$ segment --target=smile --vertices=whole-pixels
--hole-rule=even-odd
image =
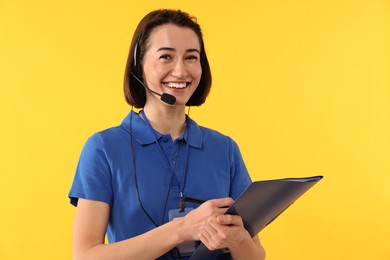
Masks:
[[[182,89],[188,86],[189,83],[184,82],[178,83],[168,82],[170,83],[164,83],[165,86],[170,88],[181,89]]]

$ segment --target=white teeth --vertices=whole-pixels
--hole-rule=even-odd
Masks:
[[[165,83],[166,86],[171,88],[175,88],[179,89],[184,88],[187,86],[187,83],[183,82],[185,83]]]

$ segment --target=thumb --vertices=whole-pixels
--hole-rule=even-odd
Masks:
[[[217,220],[219,224],[225,224],[227,221],[227,217],[225,215],[221,215],[217,217]]]
[[[241,217],[237,216],[229,215],[221,215],[217,217],[217,219],[218,223],[224,225],[229,225],[242,226],[243,224]]]

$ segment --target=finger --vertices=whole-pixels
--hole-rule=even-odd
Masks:
[[[216,214],[214,214],[208,218],[204,224],[204,226],[209,232],[213,237],[220,236],[218,235],[222,232],[223,234],[223,230],[225,227],[218,222],[217,219],[217,218],[222,215]]]
[[[202,243],[204,243],[207,248],[211,250],[217,249],[218,247],[217,239],[218,237],[218,231],[213,227],[211,223],[206,222],[200,229],[199,235],[198,236]],[[212,222],[216,223],[216,220],[212,221]]]
[[[205,246],[211,250],[214,250],[218,248],[221,248],[228,247],[232,235],[235,236],[234,232],[232,233],[231,227],[225,226],[227,225],[222,225],[218,223],[217,218],[220,216],[216,215],[215,215],[211,217],[207,219],[207,220],[202,227],[202,233],[206,238],[207,236],[207,243],[209,243]]]
[[[213,214],[215,215],[210,216],[205,223],[204,222],[203,228],[208,231],[208,232],[211,236],[215,236],[218,232],[219,225],[217,221],[218,214]]]
[[[207,219],[203,226],[208,232],[212,237],[210,238],[215,242],[216,237],[217,238],[223,237],[227,234],[224,232],[228,231],[226,229],[229,224],[220,224],[217,219],[222,215],[219,215],[215,214]]]
[[[241,217],[236,215],[221,215],[216,218],[217,222],[222,225],[230,225],[239,226],[243,226],[243,222]]]
[[[227,212],[227,208],[217,208],[215,211],[215,213],[219,214],[217,215],[221,215],[225,214],[226,210]]]
[[[211,226],[206,223],[199,229],[199,232],[198,236],[202,243],[204,243],[210,250],[211,243],[212,245],[213,237],[213,232],[214,234],[216,233],[215,229],[211,227]]]
[[[210,204],[211,202],[215,207],[222,208],[228,207],[235,201],[232,198],[228,197],[225,198],[217,199],[210,200]]]
[[[201,233],[198,234],[198,235],[200,242],[202,242],[209,250],[213,250],[216,248],[212,247],[212,246],[210,241],[208,236],[207,238],[207,234]]]

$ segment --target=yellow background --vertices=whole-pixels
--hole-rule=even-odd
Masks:
[[[204,106],[191,109],[191,116],[201,124],[218,130],[233,137],[239,145],[253,180],[321,175],[326,177],[259,234],[270,259],[390,259],[390,2],[386,0],[351,0],[203,1],[167,0],[139,1],[44,1],[0,0],[0,202],[0,259],[70,259],[72,222],[75,210],[68,202],[67,195],[82,146],[92,133],[120,123],[129,110],[122,95],[123,73],[131,37],[137,23],[146,13],[156,8],[180,8],[197,16],[202,27],[214,79],[211,95]]]

